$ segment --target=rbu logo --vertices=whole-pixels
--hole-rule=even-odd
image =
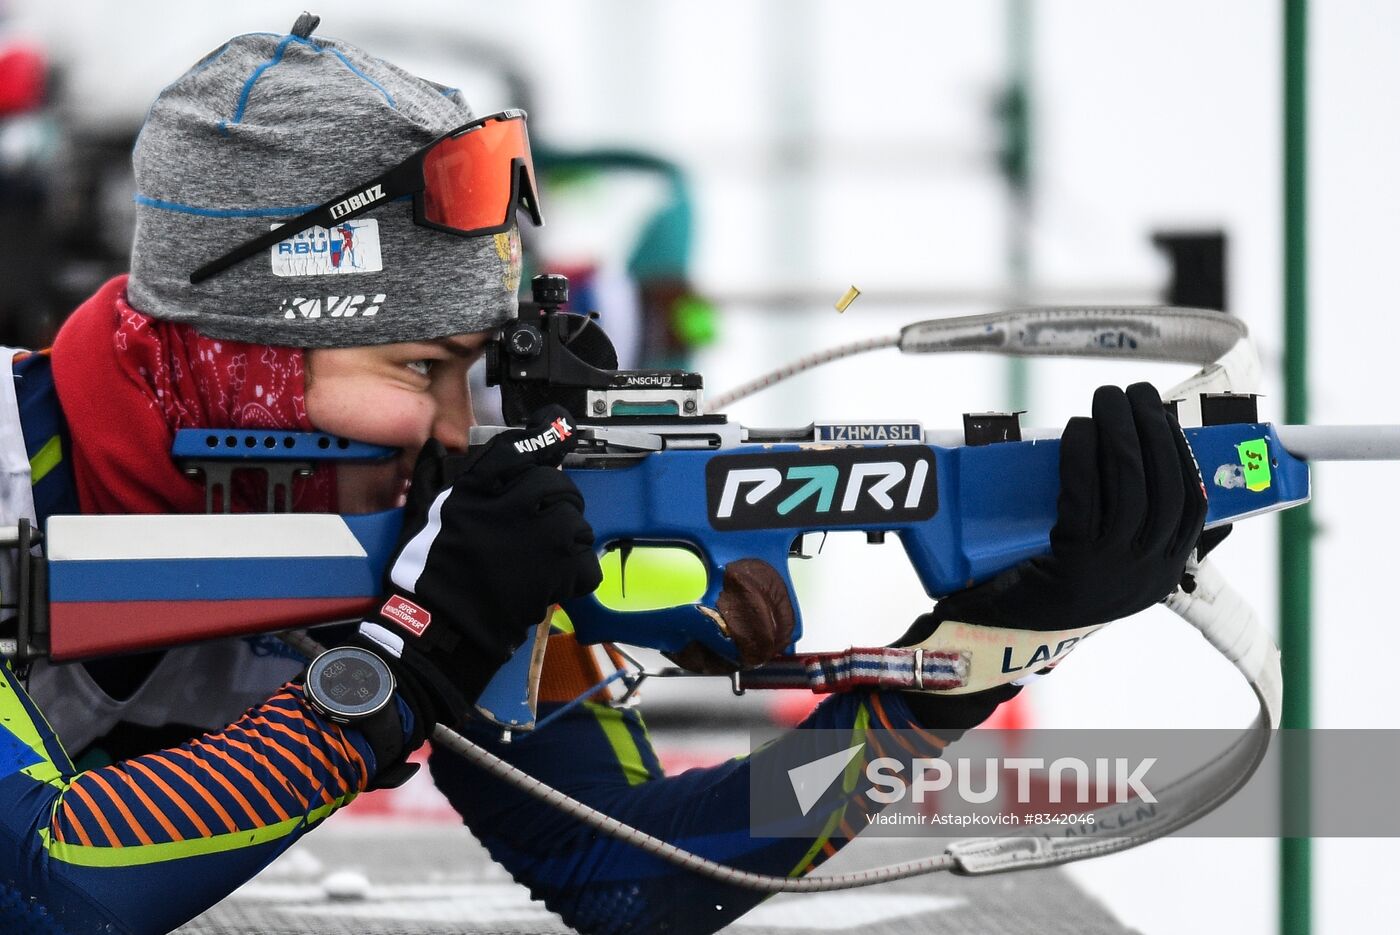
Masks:
[[[710,524],[720,530],[795,527],[829,527],[927,520],[937,511],[936,466],[932,450],[921,446],[892,446],[875,448],[817,449],[756,455],[721,456],[710,459],[705,469]]]

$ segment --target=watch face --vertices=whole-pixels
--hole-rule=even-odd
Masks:
[[[385,706],[392,692],[392,678],[386,665],[375,654],[356,648],[342,648],[325,652],[314,661],[307,674],[307,687],[312,699],[331,715],[351,719],[368,716]]]

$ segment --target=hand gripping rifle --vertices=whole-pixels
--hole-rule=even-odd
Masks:
[[[581,443],[564,467],[583,493],[600,549],[667,544],[692,550],[707,566],[707,591],[694,603],[652,611],[612,611],[590,595],[565,606],[582,642],[620,642],[676,653],[695,642],[727,660],[739,658],[720,601],[728,574],[753,562],[767,564],[786,592],[761,599],[789,602],[800,638],[801,619],[786,560],[802,534],[859,529],[876,541],[896,534],[931,598],[967,587],[1048,550],[1058,487],[1058,431],[1021,429],[1015,414],[967,414],[962,432],[931,432],[908,422],[815,423],[801,428],[759,429],[732,423],[717,408],[813,366],[890,346],[904,353],[966,352],[1178,361],[1202,368],[1162,396],[1174,402],[1208,489],[1207,529],[1296,505],[1310,498],[1307,461],[1400,457],[1400,427],[1275,426],[1257,421],[1253,392],[1260,368],[1243,323],[1215,312],[1172,308],[1034,308],[912,324],[893,336],[830,349],[765,376],[705,406],[701,375],[680,371],[623,371],[593,318],[560,312],[568,287],[562,277],[536,277],[533,304],[488,346],[489,380],[501,385],[506,420],[519,425],[541,403],[558,402],[573,414]],[[319,460],[374,460],[394,452],[314,433],[189,430],[178,433],[172,455],[205,477],[209,516],[50,517],[45,533],[46,556],[34,555],[35,532],[23,521],[11,536],[19,563],[19,639],[8,649],[20,663],[43,656],[59,661],[358,618],[373,605],[401,522],[397,511],[361,516],[286,514],[292,476]],[[1224,802],[1248,780],[1266,750],[1282,704],[1278,652],[1250,609],[1207,562],[1187,568],[1197,586],[1166,601],[1237,667],[1261,702],[1256,722],[1230,749],[1159,795],[1156,817],[1133,834],[1109,838],[1019,837],[956,842],[939,857],[855,874],[803,879],[768,877],[717,864],[626,826],[550,788],[439,725],[433,737],[488,770],[600,830],[708,877],[763,891],[818,891],[860,886],[940,870],[977,873],[1050,865],[1133,847],[1184,826]],[[960,645],[940,628],[926,645],[785,656],[734,676],[736,688],[804,688],[820,692],[867,685],[969,692],[1007,679],[1012,661],[1001,647]],[[497,676],[478,702],[481,715],[510,730],[531,730],[541,635],[537,632]],[[267,474],[268,514],[220,514],[237,469]],[[1039,646],[1028,661],[1037,667],[1063,659],[1074,640]],[[1129,803],[1095,812],[1108,825]],[[651,672],[620,672],[632,688]],[[294,634],[293,643],[312,653],[315,641]],[[476,427],[473,444],[501,429]]]

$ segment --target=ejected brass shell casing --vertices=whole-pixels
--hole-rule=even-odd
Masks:
[[[860,294],[859,289],[852,285],[834,305],[838,313],[843,313]]]

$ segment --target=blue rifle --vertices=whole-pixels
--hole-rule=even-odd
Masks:
[[[610,345],[592,317],[565,313],[566,281],[537,276],[533,303],[488,346],[488,380],[500,384],[506,421],[523,425],[534,407],[555,401],[576,415],[580,444],[565,466],[584,498],[600,550],[662,545],[689,549],[707,570],[706,592],[694,603],[648,611],[614,611],[590,595],[565,605],[580,641],[625,643],[675,653],[696,642],[724,659],[738,659],[717,604],[726,567],[742,558],[764,561],[781,577],[801,637],[801,615],[786,561],[807,533],[860,530],[874,541],[897,535],[928,595],[935,598],[979,582],[1048,549],[1058,487],[1056,433],[1024,433],[1014,414],[968,414],[962,433],[929,433],[915,422],[819,423],[795,429],[748,429],[704,407],[701,375],[682,371],[619,371]],[[67,659],[354,618],[372,605],[401,521],[397,511],[359,516],[290,517],[270,511],[289,502],[291,477],[320,460],[375,460],[396,452],[317,434],[188,429],[177,434],[172,456],[204,474],[211,515],[203,517],[53,517],[47,531],[47,622],[22,622],[21,656]],[[1390,430],[1278,427],[1257,421],[1252,394],[1218,393],[1256,371],[1243,325],[1219,313],[1177,309],[1034,309],[910,325],[897,337],[818,355],[817,362],[890,345],[906,352],[967,351],[1185,360],[1206,365],[1179,393],[1182,421],[1208,423],[1185,431],[1209,491],[1207,529],[1295,505],[1309,499],[1309,468],[1299,456],[1352,457]],[[532,639],[484,694],[482,706],[503,726],[525,730],[534,724],[530,670],[539,648]],[[256,469],[268,475],[268,514],[217,515],[237,470]],[[756,381],[740,393],[770,384],[799,366]],[[502,429],[476,427],[473,444]]]
[[[760,560],[777,572],[795,619],[794,644],[802,633],[800,609],[787,564],[808,534],[856,530],[879,542],[892,533],[900,539],[927,595],[936,598],[980,582],[1048,549],[1058,495],[1058,432],[1022,432],[1016,414],[966,414],[962,433],[930,433],[914,422],[818,423],[795,429],[760,429],[738,425],[713,410],[810,366],[855,353],[893,346],[905,352],[963,351],[1190,361],[1205,367],[1175,394],[1184,423],[1205,422],[1186,431],[1208,489],[1207,529],[1305,502],[1309,496],[1308,465],[1286,446],[1276,427],[1258,421],[1254,395],[1228,392],[1258,373],[1243,324],[1218,313],[1183,309],[1035,309],[910,325],[897,338],[859,342],[780,369],[705,407],[700,374],[672,371],[617,371],[610,345],[588,317],[560,313],[568,289],[561,277],[537,277],[533,303],[488,349],[488,382],[500,384],[506,421],[520,426],[541,403],[556,402],[578,416],[580,446],[564,467],[582,492],[599,547],[627,551],[638,546],[676,546],[697,554],[706,569],[706,591],[693,603],[645,611],[616,611],[590,595],[564,606],[582,642],[621,642],[678,654],[694,642],[727,660],[739,658],[719,605],[726,569],[734,562]],[[783,667],[773,663],[735,682],[752,687],[791,686],[767,674]],[[474,428],[473,444],[499,429]],[[1295,443],[1309,433],[1286,429]]]

